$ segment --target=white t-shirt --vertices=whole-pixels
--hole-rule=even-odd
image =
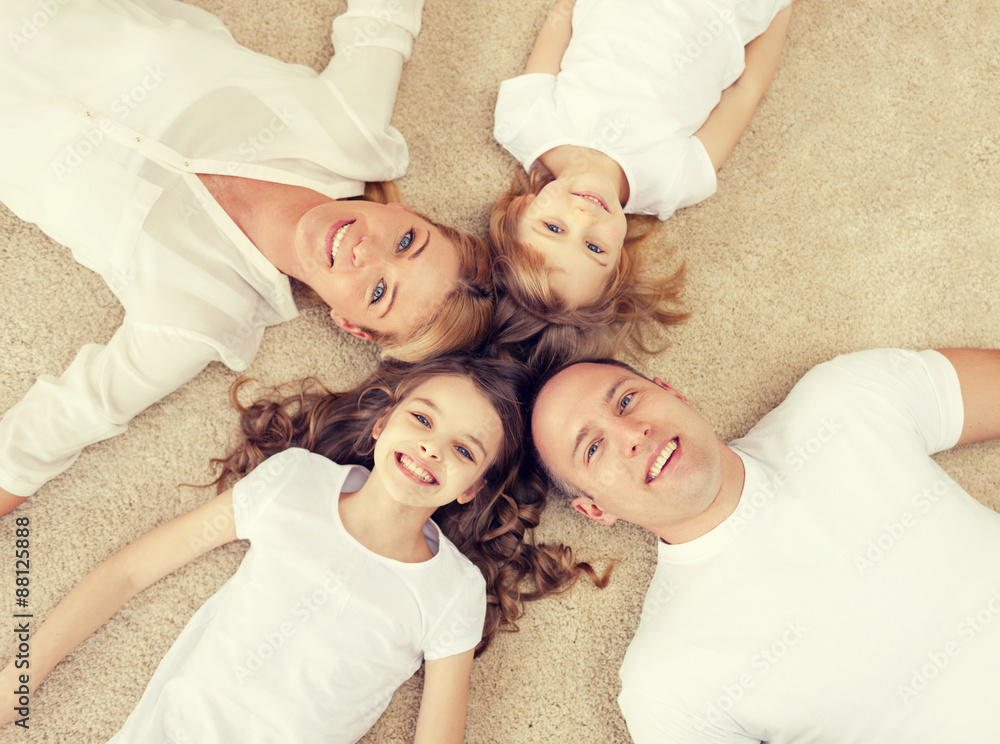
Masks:
[[[978,744],[997,741],[996,696],[1000,686],[1000,516],[966,494],[928,455],[955,445],[964,424],[958,375],[939,353],[880,350],[843,356],[813,369],[794,387],[787,399],[733,446],[746,467],[746,481],[738,508],[725,522],[699,539],[679,545],[660,544],[658,566],[645,601],[641,622],[622,665],[620,705],[636,744],[670,742],[823,742],[877,744],[960,742]]]
[[[269,458],[235,486],[233,497],[238,536],[252,543],[237,572],[191,619],[157,669],[139,703],[112,742],[124,744],[335,744],[356,742],[382,713],[396,688],[419,668],[423,658],[436,659],[471,650],[481,639],[486,609],[485,582],[480,572],[429,520],[423,531],[435,556],[422,563],[403,563],[375,554],[356,541],[341,525],[338,507],[340,493],[357,491],[369,476],[365,468],[339,465],[303,449],[291,449]]]
[[[403,137],[389,123],[401,71],[419,27],[421,0],[350,0],[347,12],[332,23],[336,56],[322,73],[279,61],[238,45],[215,15],[176,0],[59,0],[43,27],[26,36],[24,19],[41,14],[37,0],[5,0],[0,16],[0,163],[0,202],[71,249],[75,260],[100,274],[125,308],[125,321],[107,345],[86,345],[60,379],[45,375],[0,422],[0,487],[25,497],[70,465],[84,446],[122,432],[132,417],[185,382],[213,360],[242,371],[254,357],[265,327],[297,316],[288,280],[256,248],[208,192],[195,174],[225,174],[307,187],[335,199],[360,195],[366,181],[390,180],[403,175],[409,159]]]
[[[572,17],[572,36],[557,76],[545,73],[524,74],[501,83],[495,113],[495,137],[528,171],[544,152],[561,145],[575,145],[600,150],[622,166],[631,189],[625,212],[657,215],[666,220],[676,209],[697,203],[716,192],[716,172],[702,144],[692,134],[703,124],[725,90],[743,73],[745,45],[763,32],[787,0],[577,0]]]

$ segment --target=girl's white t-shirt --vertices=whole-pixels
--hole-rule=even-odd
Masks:
[[[577,0],[572,15],[572,38],[562,60],[559,74],[531,73],[502,82],[495,111],[495,137],[528,171],[543,153],[562,144],[597,149],[619,162],[630,184],[630,197],[624,211],[668,218],[675,210],[701,201],[716,191],[715,170],[704,147],[693,134],[706,120],[725,90],[744,72],[744,46],[763,32],[788,0]]]
[[[351,743],[357,741],[383,712],[396,688],[418,669],[423,659],[441,658],[471,650],[481,639],[486,607],[485,582],[479,570],[428,520],[423,531],[435,556],[422,563],[403,563],[375,554],[356,541],[343,527],[338,512],[339,493],[356,491],[369,477],[366,468],[340,465],[314,453],[292,448],[268,459],[236,485],[233,494],[237,534],[252,543],[237,572],[192,618],[160,664],[139,703],[112,742],[154,744]]]

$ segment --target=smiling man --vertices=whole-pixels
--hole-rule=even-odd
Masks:
[[[950,349],[920,352],[881,350],[846,355],[812,369],[793,389],[787,399],[743,437],[726,446],[681,394],[658,378],[651,381],[616,363],[576,364],[557,373],[539,391],[532,416],[532,436],[545,470],[581,513],[608,526],[623,518],[659,536],[658,562],[638,628],[622,666],[620,705],[636,744],[656,742],[985,742],[995,740],[993,705],[1000,674],[1000,516],[966,494],[929,456],[958,444],[1000,438],[1000,351]]]

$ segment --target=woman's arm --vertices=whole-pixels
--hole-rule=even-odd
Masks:
[[[765,32],[750,42],[745,49],[745,69],[739,79],[723,92],[720,100],[705,122],[694,134],[705,148],[715,169],[719,169],[732,152],[751,120],[775,73],[785,39],[791,13],[791,4],[776,15]]]
[[[414,744],[461,744],[464,738],[469,682],[474,653],[474,649],[466,652],[425,662],[424,684],[415,737]]]
[[[548,73],[554,75],[559,73],[562,59],[572,36],[572,16],[575,0],[557,0],[556,5],[551,9],[537,38],[525,67],[524,73]]]
[[[31,676],[27,688],[32,693],[60,661],[108,620],[132,597],[161,578],[216,547],[236,539],[231,489],[201,506],[156,528],[128,545],[87,574],[54,609],[31,638],[31,667],[26,670],[15,669],[12,661],[0,674],[0,726],[14,719],[14,690],[20,685],[19,676],[26,673]]]

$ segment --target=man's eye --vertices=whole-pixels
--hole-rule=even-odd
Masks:
[[[468,449],[460,445],[456,445],[455,449],[461,456],[471,461],[474,461],[472,454]]]
[[[619,412],[623,412],[629,405],[634,394],[630,393],[623,397],[620,402],[619,407]]]
[[[403,252],[409,248],[412,243],[414,239],[414,231],[411,229],[400,239],[396,253]]]
[[[418,413],[412,414],[417,421],[426,427],[430,428],[430,421],[424,416]]]
[[[600,247],[595,244],[587,242],[588,249],[592,252],[598,254],[605,253]]]
[[[380,301],[386,291],[386,287],[384,279],[380,280],[372,292],[370,304],[375,304]]]
[[[554,233],[559,233],[563,232],[563,229],[556,225],[549,223],[545,223],[546,228],[550,231]]]
[[[586,452],[586,460],[589,462],[593,456],[596,453],[599,446],[599,442],[594,442],[589,447]]]

